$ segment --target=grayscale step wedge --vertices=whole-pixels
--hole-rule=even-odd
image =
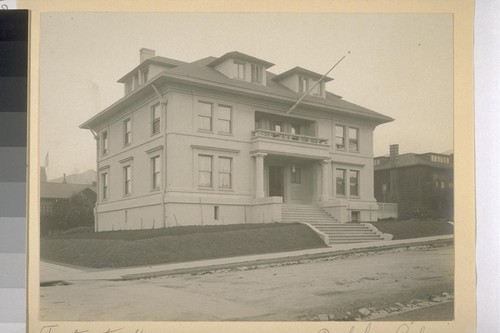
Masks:
[[[352,222],[346,223],[341,223],[319,207],[315,205],[297,204],[299,205],[289,204],[282,204],[282,222],[289,223],[307,223],[313,226],[320,231],[329,236],[329,245],[353,243],[370,242],[383,240],[384,239],[368,227],[361,223],[356,223]]]

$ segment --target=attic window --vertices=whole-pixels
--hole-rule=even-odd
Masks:
[[[149,73],[148,69],[145,69],[141,71],[141,75],[142,75],[141,81],[142,83],[146,83],[148,79],[148,75]]]
[[[313,85],[316,84],[316,85],[313,90],[313,92],[312,90],[313,95],[320,96],[322,96],[322,82],[318,83],[318,81],[313,81]]]
[[[308,91],[309,87],[308,80],[307,78],[303,76],[299,76],[299,92],[304,92],[304,93]]]
[[[129,94],[132,90],[132,79],[130,79],[125,82],[125,94]]]
[[[234,72],[235,78],[242,79],[244,80],[245,78],[245,63],[235,61],[234,64]]]
[[[262,83],[262,79],[263,75],[262,76],[263,68],[263,67],[258,65],[252,64],[251,65],[251,81],[254,82],[258,83]]]

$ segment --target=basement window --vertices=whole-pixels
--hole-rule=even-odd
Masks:
[[[214,220],[219,220],[219,206],[214,206]]]

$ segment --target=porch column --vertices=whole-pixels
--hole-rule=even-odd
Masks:
[[[264,157],[267,156],[267,153],[258,153],[251,155],[256,158],[255,159],[255,198],[263,198],[264,196]]]
[[[329,185],[330,183],[328,179],[328,168],[330,164],[330,160],[323,160],[321,163],[322,169],[321,186],[321,190],[320,201],[327,201],[329,198],[330,187]]]

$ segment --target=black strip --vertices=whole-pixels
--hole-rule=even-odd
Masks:
[[[27,112],[0,112],[0,147],[27,147]],[[0,160],[0,165],[4,163]],[[19,167],[24,168],[24,165]]]

